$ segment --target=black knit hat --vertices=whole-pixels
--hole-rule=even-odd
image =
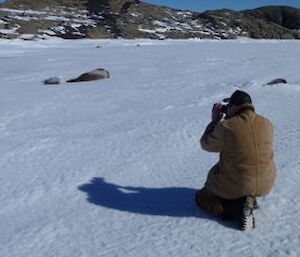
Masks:
[[[232,105],[237,106],[244,104],[251,104],[252,102],[251,98],[249,94],[245,92],[240,90],[236,90],[231,96],[230,98],[226,98],[222,101],[228,103]]]

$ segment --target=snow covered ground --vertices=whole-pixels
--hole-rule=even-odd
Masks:
[[[11,41],[0,41],[0,182],[0,257],[78,257],[195,256],[244,256],[300,256],[300,162],[299,158],[300,142],[300,75],[299,71],[300,41],[159,41],[137,40],[69,41],[51,40],[35,42]],[[259,201],[261,208],[255,213],[257,228],[249,233],[237,231],[230,223],[222,222],[197,209],[193,202],[193,197],[196,190],[202,187],[209,169],[219,157],[201,150],[198,141],[209,120],[212,104],[228,96],[236,89],[246,90],[251,94],[258,112],[268,117],[273,123],[275,131],[275,157],[278,174],[276,186],[269,196]],[[94,68],[107,68],[111,73],[111,79],[102,81],[79,84],[43,85],[41,81],[53,76],[58,76],[64,81]],[[262,86],[278,76],[287,79],[290,84],[274,86]]]

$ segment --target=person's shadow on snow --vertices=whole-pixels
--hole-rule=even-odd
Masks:
[[[81,191],[86,192],[88,196],[88,202],[93,204],[112,209],[134,213],[149,215],[177,217],[196,217],[206,219],[215,220],[226,226],[229,225],[199,209],[194,202],[195,193],[198,190],[189,188],[181,187],[157,188],[131,187],[127,187],[106,182],[103,178],[94,178],[87,184],[85,184],[78,187]]]

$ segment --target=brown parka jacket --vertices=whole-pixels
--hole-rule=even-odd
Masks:
[[[205,185],[208,191],[216,195],[225,199],[236,199],[247,195],[262,196],[270,192],[274,183],[276,174],[273,158],[273,131],[272,124],[265,118],[255,113],[253,105],[249,104],[245,104],[237,107],[237,112],[232,118],[226,119],[216,123],[209,124],[200,140],[201,146],[204,150],[211,152],[220,152],[219,162],[210,170]]]

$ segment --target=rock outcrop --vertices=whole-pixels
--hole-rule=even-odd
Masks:
[[[138,0],[7,0],[4,4],[0,4],[0,38],[25,38],[29,39],[44,38],[55,36],[67,39],[94,38],[124,38],[128,39],[139,38],[164,39],[169,38],[177,39],[196,38],[233,39],[240,37],[277,39],[300,39],[300,9],[288,7],[267,7],[239,12],[225,9],[200,13],[189,11],[183,11],[170,8],[152,5]]]

